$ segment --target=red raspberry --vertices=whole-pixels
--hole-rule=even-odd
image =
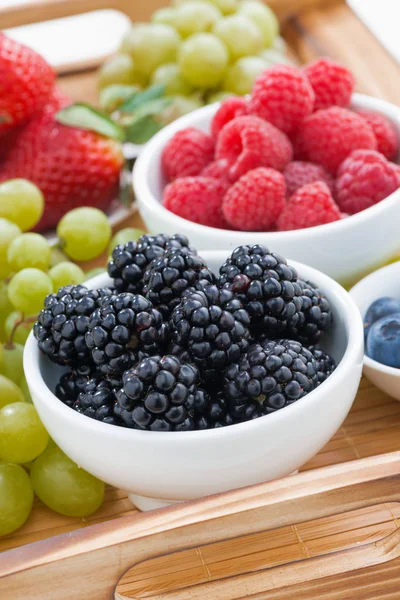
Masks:
[[[175,214],[190,221],[211,227],[221,228],[224,229],[229,228],[222,214],[222,203],[223,197],[226,191],[226,185],[215,179],[198,176],[199,177],[186,177],[180,178],[166,186],[164,190],[163,201],[163,206]]]
[[[261,167],[250,171],[244,175],[233,185],[228,190],[223,200],[222,210],[225,218],[234,228],[245,231],[266,231],[272,227],[285,206],[286,187],[283,175],[275,170]]]
[[[210,177],[218,180],[226,184],[228,188],[232,183],[229,177],[229,170],[231,165],[228,160],[224,159],[220,159],[212,162],[202,170],[203,171],[199,174],[203,177]]]
[[[293,161],[285,167],[283,173],[286,184],[288,197],[289,197],[300,188],[307,184],[320,181],[325,183],[333,194],[334,189],[334,179],[330,173],[322,166],[310,162],[300,161]]]
[[[377,151],[384,155],[389,160],[394,159],[398,153],[399,147],[396,130],[392,122],[384,115],[370,111],[364,110],[355,111],[366,120],[374,132],[377,142]]]
[[[268,69],[259,76],[253,87],[250,103],[250,112],[268,121],[284,132],[290,134],[299,128],[305,117],[312,113],[314,104],[314,93],[308,79],[300,69],[287,65],[278,65]]]
[[[247,99],[240,97],[232,97],[223,102],[213,117],[211,124],[211,134],[214,139],[217,138],[219,133],[227,123],[236,117],[243,116],[248,114],[248,103]]]
[[[322,165],[329,171],[334,174],[339,166],[353,150],[363,149],[376,150],[376,140],[370,125],[361,117],[348,109],[337,107],[332,107],[317,112],[309,116],[304,122],[300,133],[299,142],[300,146],[304,151],[308,160]]]
[[[227,124],[219,134],[216,147],[216,160],[227,159],[232,165],[229,171],[229,176],[231,180],[235,181],[248,171],[262,166],[272,168],[281,171],[292,158],[292,146],[285,134],[269,123],[255,116],[242,116],[234,119]]]
[[[315,182],[304,186],[298,190],[292,196],[278,219],[278,227],[280,231],[296,230],[325,224],[341,219],[341,213],[334,201],[327,185],[322,182]]]
[[[338,171],[336,184],[337,202],[342,211],[351,214],[357,213],[370,207],[384,199],[400,187],[400,170],[397,165],[392,164],[381,154],[375,151],[358,150],[354,152],[343,162]]]
[[[200,130],[193,127],[190,127],[179,131],[171,138],[165,147],[162,154],[162,166],[164,173],[168,180],[172,180],[181,177],[198,175],[213,159],[214,149],[214,145],[210,136]]]
[[[315,98],[314,111],[322,109],[328,108],[334,105],[344,107],[348,106],[354,88],[355,82],[354,78],[351,72],[343,66],[327,58],[322,58],[311,63],[304,68],[304,72],[310,82],[315,94]]]

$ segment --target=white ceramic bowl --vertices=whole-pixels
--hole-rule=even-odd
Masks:
[[[162,192],[166,182],[160,167],[163,148],[175,132],[190,125],[208,132],[211,120],[219,105],[213,104],[180,118],[159,132],[145,147],[135,165],[133,175],[134,188],[140,212],[149,231],[155,233],[160,231],[170,234],[178,232],[186,234],[194,246],[200,250],[209,248],[220,249],[232,249],[239,245],[249,243],[264,244],[284,256],[293,256],[298,260],[322,271],[348,287],[367,273],[379,267],[395,255],[400,249],[400,237],[398,233],[398,224],[400,217],[400,189],[378,204],[358,214],[334,223],[303,230],[283,232],[258,232],[254,233],[216,229],[194,223],[173,214],[161,205]],[[355,93],[351,106],[381,112],[392,120],[400,135],[400,108],[384,101]]]
[[[292,262],[302,277],[313,281],[325,291],[333,309],[335,322],[333,330],[324,341],[324,345],[339,364],[330,378],[305,398],[273,414],[248,422],[216,430],[185,432],[146,432],[126,429],[101,423],[79,414],[62,404],[52,393],[62,371],[40,353],[32,334],[25,345],[24,366],[27,380],[33,401],[45,426],[54,440],[68,456],[89,472],[110,484],[127,491],[135,505],[145,510],[173,502],[196,498],[283,477],[293,472],[313,457],[331,438],[343,422],[353,402],[361,376],[363,353],[363,327],[358,309],[343,288],[327,276],[309,267]],[[228,255],[226,251],[201,253],[215,272]],[[105,273],[93,279],[88,287],[95,288],[111,284]]]
[[[370,305],[376,300],[381,297],[387,296],[400,298],[400,261],[379,269],[362,280],[350,290],[350,294],[357,305],[363,319]],[[364,366],[363,370],[366,377],[380,389],[400,401],[400,369],[387,366],[376,361],[365,355],[364,358]]]

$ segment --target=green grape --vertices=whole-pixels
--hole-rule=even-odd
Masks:
[[[127,54],[118,54],[109,58],[100,68],[98,76],[98,85],[100,89],[116,84],[122,84],[127,85],[136,84],[142,86],[146,86],[146,80],[139,74],[135,68],[135,63],[132,57]]]
[[[31,512],[34,496],[31,482],[29,476],[21,466],[13,464],[0,463],[0,536],[8,535],[23,525],[29,516]]]
[[[164,109],[160,115],[160,121],[165,125],[173,121],[182,116],[200,108],[203,106],[203,102],[199,98],[195,96],[188,97],[180,96],[175,96],[173,102],[169,106]]]
[[[85,279],[85,275],[82,269],[77,265],[71,262],[61,262],[52,268],[48,273],[52,281],[53,287],[53,291],[56,292],[62,287],[72,284],[74,285],[82,283]]]
[[[193,89],[182,77],[179,67],[175,64],[169,63],[160,66],[155,70],[151,78],[151,84],[161,84],[165,86],[165,96],[173,96],[177,95],[188,96],[192,93]]]
[[[7,338],[4,325],[7,317],[9,313],[13,311],[13,307],[8,297],[8,289],[7,285],[5,281],[0,281],[0,341],[6,341]]]
[[[273,43],[272,48],[279,51],[280,52],[285,53],[287,49],[286,43],[283,37],[282,37],[278,35],[275,39]]]
[[[57,447],[49,447],[34,463],[31,469],[31,479],[34,490],[43,503],[53,510],[66,516],[85,517],[96,511],[102,504],[104,497],[104,483],[80,468],[72,461]]]
[[[267,5],[255,0],[244,0],[240,5],[238,13],[239,14],[244,16],[251,20],[260,30],[262,34],[265,47],[271,47],[279,32],[279,22],[274,12]]]
[[[140,90],[140,86],[135,85],[113,84],[103,88],[100,92],[99,101],[101,109],[110,114],[111,114],[120,107],[122,103]]]
[[[45,449],[48,443],[49,436],[40,419],[34,406],[23,401],[4,406],[0,411],[0,459],[5,461],[19,464],[28,462],[39,456]]]
[[[219,10],[223,15],[227,15],[232,14],[236,12],[238,8],[238,0],[199,0],[199,1],[208,3],[214,6],[219,9]],[[180,6],[182,4],[186,2],[192,2],[197,0],[173,0],[173,4],[176,6]]]
[[[180,5],[176,10],[176,27],[180,35],[184,38],[199,32],[210,31],[215,24],[222,16],[222,14],[216,7],[209,3],[198,1],[186,2]]]
[[[175,28],[176,18],[176,12],[175,8],[171,7],[162,8],[157,10],[152,14],[151,21],[154,23],[159,23],[169,25]]]
[[[268,48],[270,49],[265,49],[259,53],[259,57],[261,57],[269,67],[275,64],[293,64],[293,62],[290,58],[280,51],[274,48]]]
[[[213,30],[214,34],[226,45],[232,58],[235,59],[245,56],[257,55],[262,50],[264,45],[262,35],[260,29],[248,18],[238,14],[226,17],[217,22]]]
[[[33,327],[34,321],[29,317],[29,321],[23,318],[22,312],[14,311],[10,313],[6,319],[4,328],[8,340],[10,340],[12,334],[12,342],[15,342],[19,344],[24,345]],[[16,326],[17,322],[19,324]]]
[[[6,377],[0,374],[0,408],[12,403],[19,402],[24,402],[24,396],[22,390],[12,381]]]
[[[26,375],[23,375],[19,383],[19,387],[23,394],[24,400],[26,402],[32,404],[32,400],[25,376]]]
[[[224,90],[232,92],[238,95],[250,94],[254,83],[260,74],[268,68],[268,64],[261,58],[256,56],[249,56],[238,59],[230,68],[229,66],[222,85]]]
[[[218,86],[223,76],[228,65],[229,57],[226,47],[219,38],[210,33],[197,33],[192,36],[183,42],[180,49],[178,60],[182,75],[187,82],[195,87],[206,88],[213,88]]]
[[[51,268],[61,262],[66,262],[70,260],[69,257],[58,247],[56,246],[51,248],[50,267]]]
[[[24,348],[21,344],[15,343],[6,343],[2,348],[0,367],[0,373],[10,379],[18,385],[23,375],[23,356]]]
[[[139,27],[134,27],[131,31],[125,38],[122,43],[121,49],[132,57],[135,62],[136,69],[145,76],[149,77],[156,68],[161,64],[174,62],[176,58],[177,52],[180,42],[180,38],[175,29],[168,25],[159,23],[151,23],[149,24],[140,24]]]
[[[11,274],[12,270],[8,263],[8,249],[10,245],[14,239],[21,235],[21,230],[17,225],[10,221],[0,217],[0,280],[7,278]],[[0,204],[1,202],[1,195],[0,197]]]
[[[25,314],[34,314],[39,312],[43,307],[44,298],[53,291],[52,281],[48,275],[39,269],[31,268],[20,270],[11,280],[8,287],[8,292],[9,298],[15,309]]]
[[[99,268],[95,268],[90,270],[85,273],[84,281],[87,281],[99,275],[104,275],[105,273],[105,269],[100,267]]]
[[[50,266],[51,250],[47,239],[41,235],[36,233],[25,233],[13,240],[8,249],[8,261],[12,271],[17,272],[26,268],[36,268],[44,271],[48,270]]]
[[[115,247],[119,245],[123,245],[131,241],[137,241],[141,236],[145,234],[145,231],[137,228],[124,228],[116,233],[112,238],[109,245],[108,252],[111,255]]]
[[[44,207],[44,198],[42,193],[37,186],[25,179],[13,179],[0,184],[0,217],[10,220],[17,225],[23,232],[33,228],[39,221],[43,215]]]
[[[218,102],[223,102],[225,99],[236,96],[233,92],[221,91],[217,92],[215,92],[208,94],[206,100],[207,104],[210,104]]]
[[[57,228],[57,234],[63,249],[70,258],[79,261],[85,261],[90,260],[100,255],[107,247],[111,238],[112,231],[107,216],[103,212],[98,209],[89,207],[82,207],[69,211],[59,222]]]

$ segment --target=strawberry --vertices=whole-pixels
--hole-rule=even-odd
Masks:
[[[55,78],[55,73],[42,57],[29,48],[11,39],[4,34],[0,32],[0,136],[10,131],[29,120],[35,113],[43,108],[51,93]]]
[[[0,167],[0,181],[20,177],[30,180],[40,188],[44,195],[46,204],[44,214],[36,229],[41,230],[55,226],[63,215],[72,209],[83,205],[96,207],[105,210],[118,193],[119,175],[123,162],[121,145],[115,141],[104,137],[94,132],[61,124],[56,119],[56,111],[67,103],[65,98],[56,90],[52,96],[48,105],[23,128]]]

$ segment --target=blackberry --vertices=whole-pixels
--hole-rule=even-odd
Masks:
[[[161,257],[153,261],[150,266],[144,277],[144,286],[143,293],[162,314],[166,320],[168,319],[174,309],[179,303],[182,296],[186,290],[198,284],[213,283],[215,278],[201,257],[181,249],[167,249]]]
[[[117,394],[117,400],[114,410],[114,414],[123,421],[126,426],[141,429],[155,431],[182,431],[191,430],[195,428],[194,412],[196,404],[206,405],[206,392],[196,387],[199,380],[199,373],[197,367],[191,364],[182,364],[178,358],[172,355],[147,357],[123,374],[123,388]]]
[[[317,364],[312,352],[296,341],[284,339],[276,341],[266,341],[262,344],[256,344],[250,347],[239,363],[228,366],[224,373],[224,391],[229,404],[229,409],[233,419],[240,422],[250,420],[279,410],[302,398],[318,386],[317,370]]]
[[[55,389],[55,394],[59,400],[71,408],[79,395],[84,389],[86,385],[91,378],[100,376],[96,372],[94,365],[84,364],[74,369],[71,369],[62,375]]]
[[[323,292],[312,283],[308,281],[304,281],[299,279],[298,282],[301,288],[302,306],[301,311],[304,317],[291,333],[300,341],[305,344],[314,344],[318,342],[322,336],[331,326],[333,321],[333,317],[330,305]]]
[[[148,267],[153,260],[163,255],[166,248],[188,248],[189,244],[188,240],[184,235],[176,234],[171,237],[165,234],[160,234],[155,236],[144,234],[136,241],[129,242],[124,245],[117,246],[112,253],[112,259],[108,265],[108,273],[113,280],[117,292],[143,293],[143,276]],[[195,253],[193,248],[190,252]]]
[[[103,298],[109,296],[113,293],[109,288],[94,290],[89,290],[83,285],[70,285],[62,288],[56,293],[48,295],[44,302],[44,308],[40,313],[33,329],[40,350],[49,357],[52,361],[62,365],[69,365],[73,366],[87,364],[90,360],[90,354],[85,343],[85,335],[87,331],[90,317],[95,310],[100,304]]]
[[[250,334],[248,328],[250,321],[249,315],[236,295],[230,289],[220,289],[215,285],[205,286],[202,290],[191,290],[186,293],[178,307],[174,310],[170,322],[170,336],[172,341],[171,350],[174,354],[185,353],[183,358],[188,359],[199,367],[202,379],[206,381],[217,380],[221,377],[221,370],[230,364],[238,361],[242,353],[248,349]]]
[[[99,379],[93,378],[87,382],[83,390],[79,395],[76,401],[73,405],[74,410],[86,416],[105,423],[116,425],[122,425],[121,420],[114,415],[114,405],[116,401],[116,397],[117,389],[122,386],[122,382],[117,380]]]
[[[250,246],[239,246],[221,267],[219,281],[220,285],[231,289],[239,295],[250,315],[252,329],[256,331],[258,336],[262,331],[271,337],[280,337],[289,333],[304,321],[304,317],[301,313],[302,305],[301,291],[296,270],[285,262],[287,261],[277,254],[271,252],[264,246],[260,245]]]
[[[321,349],[315,346],[310,346],[308,349],[311,351],[317,363],[317,370],[318,386],[322,383],[332,374],[336,367],[335,361],[331,356]]]
[[[234,424],[234,420],[230,412],[229,404],[224,395],[223,392],[219,392],[210,398],[205,397],[205,401],[200,401],[196,403],[195,410],[195,428],[199,430],[219,428]]]
[[[90,351],[94,362],[103,374],[121,374],[144,356],[148,354],[159,352],[166,342],[166,328],[161,313],[152,307],[151,303],[142,296],[129,293],[113,294],[104,299],[100,307],[93,312],[88,323],[88,330],[85,337],[86,344]]]

